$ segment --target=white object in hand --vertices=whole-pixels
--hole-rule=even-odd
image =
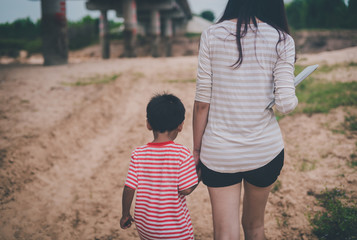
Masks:
[[[295,87],[305,79],[313,72],[317,69],[319,65],[315,64],[317,65],[312,65],[307,67],[294,78],[294,85]],[[267,109],[272,108],[275,104],[275,100],[271,101],[267,107]]]

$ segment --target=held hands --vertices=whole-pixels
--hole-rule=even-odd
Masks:
[[[193,152],[194,162],[195,160],[196,169],[199,183],[201,180],[201,165],[202,163],[200,161],[200,150],[196,150],[196,148]]]
[[[134,220],[131,215],[127,215],[129,216],[123,216],[120,221],[120,225],[122,229],[126,229],[131,227],[132,223],[133,221],[134,223]]]
[[[200,150],[198,149],[194,149],[193,152],[193,157],[195,162],[196,168],[199,166],[200,158]]]

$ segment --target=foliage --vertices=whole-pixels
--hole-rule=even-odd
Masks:
[[[40,21],[33,23],[30,18],[24,18],[22,19],[18,19],[16,20],[12,23],[8,23],[0,24],[0,35],[1,39],[26,39],[33,40],[39,37],[40,35]]]
[[[332,240],[340,239],[341,240],[356,239],[357,233],[357,209],[355,200],[349,199],[346,195],[345,191],[335,188],[331,190],[327,189],[320,194],[316,195],[319,205],[326,210],[316,212],[310,219],[310,222],[313,228],[313,232],[319,239]]]
[[[298,87],[297,96],[300,102],[306,103],[304,107],[303,112],[308,114],[315,113],[327,113],[332,109],[341,106],[353,106],[357,105],[357,82],[353,82],[319,83],[312,81],[306,81]]]
[[[274,193],[280,191],[280,190],[282,187],[282,182],[279,180],[277,180],[274,184],[271,190],[271,193]]]
[[[296,87],[296,94],[299,100],[299,104],[292,114],[301,113],[305,113],[310,115],[316,113],[327,113],[332,109],[342,106],[357,106],[357,82],[327,82],[319,78],[318,79],[310,76]],[[348,63],[331,65],[322,65],[315,71],[314,75],[320,73],[325,74],[337,69],[344,68],[355,67],[357,63],[353,62]],[[350,128],[354,128],[356,123],[353,116],[345,120]],[[295,67],[295,75],[301,72],[306,66],[296,64]],[[286,115],[276,112],[276,117],[278,121],[282,119]]]
[[[205,19],[211,22],[213,22],[215,19],[214,13],[211,11],[207,10],[202,12],[201,12],[200,16]]]
[[[318,161],[314,160],[311,160],[313,161],[304,158],[301,163],[300,168],[299,166],[299,171],[304,172],[310,171],[315,169],[316,167],[316,162]]]
[[[343,0],[293,0],[292,2],[286,5],[286,10],[289,24],[293,29],[312,28],[357,28],[357,0],[349,0],[348,7]]]
[[[41,21],[32,22],[30,18],[25,18],[23,19],[19,19],[11,23],[0,24],[0,55],[7,55],[13,57],[17,57],[20,50],[26,50],[29,54],[41,52],[42,43],[41,36]],[[90,16],[86,16],[78,21],[68,21],[67,24],[69,49],[73,50],[82,48],[92,44],[98,42],[99,38],[99,20],[90,17]],[[109,21],[109,29],[119,28],[123,23],[120,22]]]
[[[77,80],[77,81],[73,83],[63,82],[62,85],[69,86],[81,86],[94,85],[107,84],[112,82],[116,80],[121,75],[119,74],[114,74],[112,75],[96,76],[88,78],[81,78]]]
[[[349,130],[352,131],[357,131],[357,117],[356,115],[348,114],[348,116],[345,116],[344,127]]]
[[[351,160],[347,163],[348,166],[352,168],[357,167],[357,155],[355,151],[354,153],[350,154],[350,156]]]
[[[308,114],[319,113],[327,113],[332,109],[341,106],[357,106],[357,82],[325,82],[320,80],[313,77],[310,77],[297,86],[296,93],[300,103],[297,111],[301,111]],[[343,67],[354,67],[355,63],[352,62],[346,65],[338,65],[338,64],[330,66],[324,65],[319,66],[315,74],[322,73],[328,73],[336,69]],[[295,65],[295,74],[299,73],[305,66]]]
[[[41,51],[41,47],[42,43],[40,37],[40,22],[33,23],[29,18],[20,19],[16,20],[12,23],[8,23],[0,24],[0,55],[7,55],[13,57],[17,57],[19,50],[27,50],[30,54],[32,53]]]
[[[98,27],[99,23],[99,19],[94,19],[89,16],[84,16],[80,21],[74,22],[68,22],[68,35],[69,49],[73,50],[82,48],[92,44],[98,41],[99,37],[98,38],[99,32]]]

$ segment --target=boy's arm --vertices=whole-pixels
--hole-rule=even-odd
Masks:
[[[199,181],[197,174],[193,157],[190,153],[187,159],[186,159],[180,167],[181,168],[180,172],[178,189],[178,193],[182,195],[188,195],[195,190],[195,189],[198,185]]]
[[[193,192],[198,185],[199,184],[197,184],[187,189],[185,189],[177,192],[180,192],[178,193],[186,196]]]
[[[122,217],[120,221],[120,227],[124,229],[129,228],[134,220],[130,214],[130,210],[133,198],[134,198],[135,193],[135,189],[125,186],[123,191],[122,202]]]

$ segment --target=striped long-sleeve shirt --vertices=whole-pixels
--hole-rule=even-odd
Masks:
[[[210,103],[208,122],[203,136],[200,157],[202,162],[210,169],[220,172],[236,172],[252,170],[263,166],[272,160],[284,147],[283,141],[279,126],[272,109],[266,109],[270,102],[275,99],[276,109],[283,113],[288,113],[296,107],[298,101],[295,94],[294,77],[295,45],[292,37],[286,34],[286,39],[278,44],[279,36],[277,30],[265,23],[258,23],[258,30],[252,24],[246,35],[242,38],[243,62],[237,69],[233,65],[237,62],[239,54],[236,42],[236,23],[232,21],[224,21],[209,27],[201,36],[195,101]]]
[[[132,154],[128,174],[125,185],[136,190],[136,198],[134,214],[135,223],[141,238],[142,239],[194,239],[193,229],[189,212],[186,203],[185,196],[178,193],[178,191],[185,190],[198,184],[198,179],[193,158],[188,148],[170,141],[162,143],[149,143],[146,145],[135,149]]]

